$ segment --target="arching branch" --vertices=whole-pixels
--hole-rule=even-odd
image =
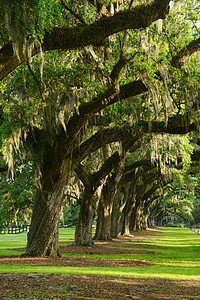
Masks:
[[[109,36],[121,31],[128,29],[134,29],[145,28],[151,25],[156,20],[165,18],[165,17],[169,10],[169,4],[170,0],[154,0],[154,2],[147,5],[139,5],[130,10],[125,10],[117,13],[112,16],[101,18],[95,22],[89,25],[82,25],[71,28],[55,28],[45,34],[41,46],[43,51],[55,50],[57,49],[66,50],[70,50],[91,45],[99,45]],[[8,44],[0,49],[0,80],[2,79],[22,63],[27,60],[27,56],[23,51],[23,49],[19,49],[18,56],[14,53],[12,45]],[[41,50],[36,47],[32,50],[32,55],[36,54]],[[20,62],[18,58],[20,56]]]
[[[181,68],[181,67],[184,63],[191,55],[196,53],[200,51],[200,37],[195,40],[192,41],[178,52],[172,59],[172,66],[176,67],[177,68]]]
[[[162,133],[181,134],[185,134],[192,131],[197,131],[197,126],[193,123],[189,124],[185,127],[182,117],[184,120],[184,116],[182,116],[180,120],[175,117],[169,118],[167,127],[164,122],[152,122],[151,130],[149,127],[148,122],[139,122],[136,127],[135,125],[132,129],[127,126],[111,128],[101,130],[84,142],[77,148],[73,152],[73,161],[74,163],[82,161],[86,156],[107,144],[114,142],[127,140],[128,138],[136,140],[135,142],[139,139],[146,133]]]

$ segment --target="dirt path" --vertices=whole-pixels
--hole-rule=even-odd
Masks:
[[[156,279],[145,279],[112,277],[92,276],[78,276],[58,275],[52,274],[48,275],[0,274],[0,299],[63,299],[117,299],[145,299],[149,300],[156,299],[200,299],[200,289],[199,282],[185,281],[175,281]]]
[[[46,275],[36,274],[0,274],[0,299],[14,300],[19,299],[99,299],[145,299],[149,300],[154,299],[200,299],[200,282],[194,281],[185,281],[158,279],[146,279],[111,277],[92,275],[85,276],[81,275],[62,275],[50,274]],[[76,247],[72,246],[68,243],[62,243],[61,249],[62,253],[86,254],[113,254],[140,253],[149,252],[154,255],[153,247],[149,245],[144,236],[151,234],[160,237],[155,230],[150,232],[137,232],[131,237],[121,237],[108,242],[97,242],[92,248],[84,247]],[[120,266],[127,267],[147,267],[151,264],[140,260],[114,259],[109,259],[89,257],[76,257],[66,256],[59,259],[39,258],[22,258],[14,256],[12,257],[0,257],[0,264],[14,265],[15,264],[21,264],[23,269],[23,264],[52,266],[56,265],[79,267],[87,266],[112,267]],[[142,250],[139,248],[144,248],[144,244],[146,249],[151,248],[151,250]],[[139,240],[143,242],[142,246],[137,244]],[[128,241],[132,243],[124,243]]]

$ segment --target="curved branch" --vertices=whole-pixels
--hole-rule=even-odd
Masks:
[[[127,64],[128,60],[124,57],[122,56],[124,55],[121,55],[119,60],[113,68],[112,73],[111,71],[110,77],[112,81],[113,85],[115,81],[118,80],[120,73],[124,66]]]
[[[195,40],[194,40],[188,44],[188,45],[183,48],[172,58],[172,63],[171,61],[172,66],[177,68],[181,68],[184,63],[191,55],[196,53],[200,51],[200,37]]]
[[[155,192],[158,188],[160,184],[158,183],[154,184],[147,192],[146,191],[142,197],[142,201],[144,201],[150,198]],[[151,201],[150,199],[149,204],[152,203],[152,199]],[[147,205],[144,207],[147,208]]]
[[[66,140],[65,144],[69,146],[79,132],[82,127],[85,123],[90,117],[104,108],[119,101],[124,100],[139,94],[145,93],[148,90],[141,80],[137,81],[122,85],[119,89],[115,89],[111,88],[100,94],[91,101],[84,103],[79,106],[79,114],[75,113],[69,121],[66,127],[66,131],[71,133]]]
[[[102,180],[111,172],[113,168],[117,166],[121,159],[117,150],[114,154],[105,161],[100,170],[93,175],[94,188],[96,189],[102,184]]]
[[[86,188],[91,186],[91,175],[82,164],[78,164],[78,165],[75,170],[76,173],[79,178],[82,182],[85,187]]]
[[[146,188],[152,183],[159,178],[160,174],[159,171],[155,174],[149,174],[145,180],[142,186],[138,186],[137,191],[137,197],[141,198],[142,197],[144,196],[146,192]]]
[[[77,148],[73,151],[72,158],[75,165],[79,162],[83,160],[86,156],[102,147],[107,144],[119,141],[124,141],[128,139],[128,138],[132,139],[136,142],[140,138],[146,133],[162,133],[181,134],[185,134],[192,131],[197,131],[197,126],[193,123],[189,124],[185,126],[183,121],[184,117],[183,115],[181,119],[179,119],[176,117],[169,118],[167,127],[164,122],[152,122],[151,130],[149,127],[148,122],[139,122],[135,127],[131,128],[127,126],[119,127],[104,129],[94,134],[94,135],[84,142]]]
[[[42,45],[42,50],[46,51],[59,49],[64,50],[70,50],[91,45],[99,45],[109,36],[127,29],[134,29],[145,28],[151,25],[156,20],[165,18],[165,17],[169,10],[169,4],[170,0],[154,0],[153,3],[146,5],[140,5],[130,10],[125,10],[117,13],[112,16],[102,18],[92,24],[83,26],[83,25],[71,28],[55,28],[45,34]],[[1,80],[22,63],[27,60],[26,54],[23,51],[23,49],[19,49],[18,56],[14,52],[11,44],[3,46],[0,51],[0,80]],[[35,46],[31,54],[34,55],[38,53],[39,49]],[[20,56],[20,62],[18,58]]]

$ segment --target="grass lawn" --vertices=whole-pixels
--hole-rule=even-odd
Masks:
[[[0,273],[34,273],[47,274],[51,273],[58,274],[76,274],[113,276],[130,277],[156,278],[200,281],[200,235],[199,235],[188,229],[182,228],[163,228],[163,234],[157,237],[150,235],[145,237],[142,242],[137,241],[137,244],[143,245],[140,250],[152,250],[153,251],[147,254],[122,254],[124,255],[116,254],[103,255],[77,254],[65,253],[64,256],[90,257],[98,259],[121,259],[140,260],[148,262],[153,265],[146,267],[121,267],[117,266],[112,268],[108,267],[90,267],[56,266],[32,265],[28,264],[23,266],[19,265],[12,265],[0,264]],[[26,247],[26,233],[15,235],[0,235],[0,256],[11,255],[17,255],[24,253],[12,249]],[[60,229],[60,243],[73,240],[74,232],[74,228]],[[145,248],[145,241],[149,242],[147,248]],[[165,248],[153,248],[156,246],[160,246]],[[149,247],[149,245],[153,245],[151,249]]]

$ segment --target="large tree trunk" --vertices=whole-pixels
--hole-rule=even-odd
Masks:
[[[85,189],[81,203],[80,211],[78,221],[76,228],[75,235],[74,245],[79,246],[91,246],[93,245],[92,236],[92,227],[94,214],[93,199],[94,194],[93,191]]]
[[[142,229],[141,226],[141,213],[140,206],[139,206],[136,211],[135,218],[136,222],[135,220],[136,228],[136,230],[141,230]]]
[[[119,230],[119,223],[121,218],[122,212],[120,211],[120,207],[121,201],[120,196],[121,195],[117,194],[114,200],[113,208],[111,218],[111,227],[110,234],[111,232],[111,237],[117,237]]]
[[[142,226],[145,231],[149,226],[149,224],[148,220],[150,215],[150,211],[149,207],[147,207],[144,212],[143,217]]]
[[[140,229],[139,222],[139,218],[140,214],[139,216],[140,200],[138,199],[136,199],[135,205],[133,210],[132,213],[131,218],[131,222],[130,227],[131,231],[135,231]]]
[[[133,178],[132,178],[128,193],[127,198],[126,204],[123,210],[123,220],[121,232],[121,235],[130,235],[130,220],[134,206],[135,206],[135,199],[136,193],[135,195],[136,189],[136,180],[134,175]]]
[[[26,252],[25,256],[48,256],[55,257],[60,256],[58,245],[59,218],[61,210],[62,202],[64,198],[64,190],[67,184],[70,172],[69,161],[67,160],[63,161],[61,155],[57,160],[52,158],[51,163],[50,161],[44,162],[40,172],[40,179],[38,184],[39,186],[37,191],[33,209],[32,218],[30,228],[28,235],[27,245]]]
[[[130,196],[129,196],[126,202],[126,204],[122,212],[122,220],[121,235],[130,235],[130,231],[129,227],[130,223],[130,214],[129,216],[130,204],[131,200]]]
[[[117,181],[113,178],[109,178],[106,184],[103,189],[101,198],[100,199],[98,211],[99,213],[97,221],[97,224],[96,231],[94,239],[97,240],[111,240],[111,217],[113,208],[113,204],[115,196],[117,191],[117,187],[118,181]]]
[[[121,233],[122,228],[121,224],[123,224],[123,210],[126,204],[127,198],[128,200],[129,185],[125,185],[127,186],[123,187],[123,196],[121,191],[116,196],[114,202],[112,214],[111,219],[111,237],[117,237],[119,233],[120,231]]]
[[[102,190],[98,208],[98,214],[96,230],[94,238],[96,240],[109,240],[111,239],[110,234],[111,223],[112,201],[112,193],[110,189],[110,181],[112,181],[112,177],[107,177],[107,181]],[[111,157],[111,150],[110,145],[106,144],[103,148],[104,160],[108,160],[109,157]]]
[[[94,239],[99,240],[111,240],[111,218],[113,209],[113,205],[116,193],[117,193],[118,184],[122,176],[124,169],[124,162],[122,159],[116,168],[115,172],[112,176],[107,178],[107,181],[103,188],[101,200],[99,204],[99,217],[97,220],[97,225],[95,237]]]
[[[109,201],[104,203],[104,197],[101,197],[99,204],[98,211],[99,214],[98,215],[96,231],[94,239],[97,240],[111,240],[111,217],[112,211],[113,201]]]
[[[125,214],[124,214],[123,218],[123,222],[122,226],[121,235],[129,236],[130,234],[130,216],[129,216]]]
[[[97,239],[97,241],[100,237],[101,233],[103,230],[103,221],[104,217],[103,202],[103,195],[101,195],[99,201],[97,213],[98,218],[97,216],[96,230],[95,233],[94,240]]]
[[[52,176],[47,176],[44,186],[37,190],[33,211],[31,223],[30,230],[28,234],[28,238],[26,252],[26,256],[49,256],[56,257],[60,255],[58,244],[58,231],[59,219],[63,197],[64,191],[63,186],[64,186],[62,179],[54,186]],[[65,179],[64,183],[66,183]]]
[[[60,209],[62,201],[62,197],[63,196],[59,195],[59,201],[58,199],[55,194],[51,196],[52,198],[56,197],[58,201],[55,201],[51,207],[48,206],[47,197],[45,197],[42,191],[38,189],[33,212],[32,219],[29,233],[28,234],[28,239],[27,243],[26,256],[49,256],[56,257],[60,255],[58,244],[58,231],[59,217]]]

